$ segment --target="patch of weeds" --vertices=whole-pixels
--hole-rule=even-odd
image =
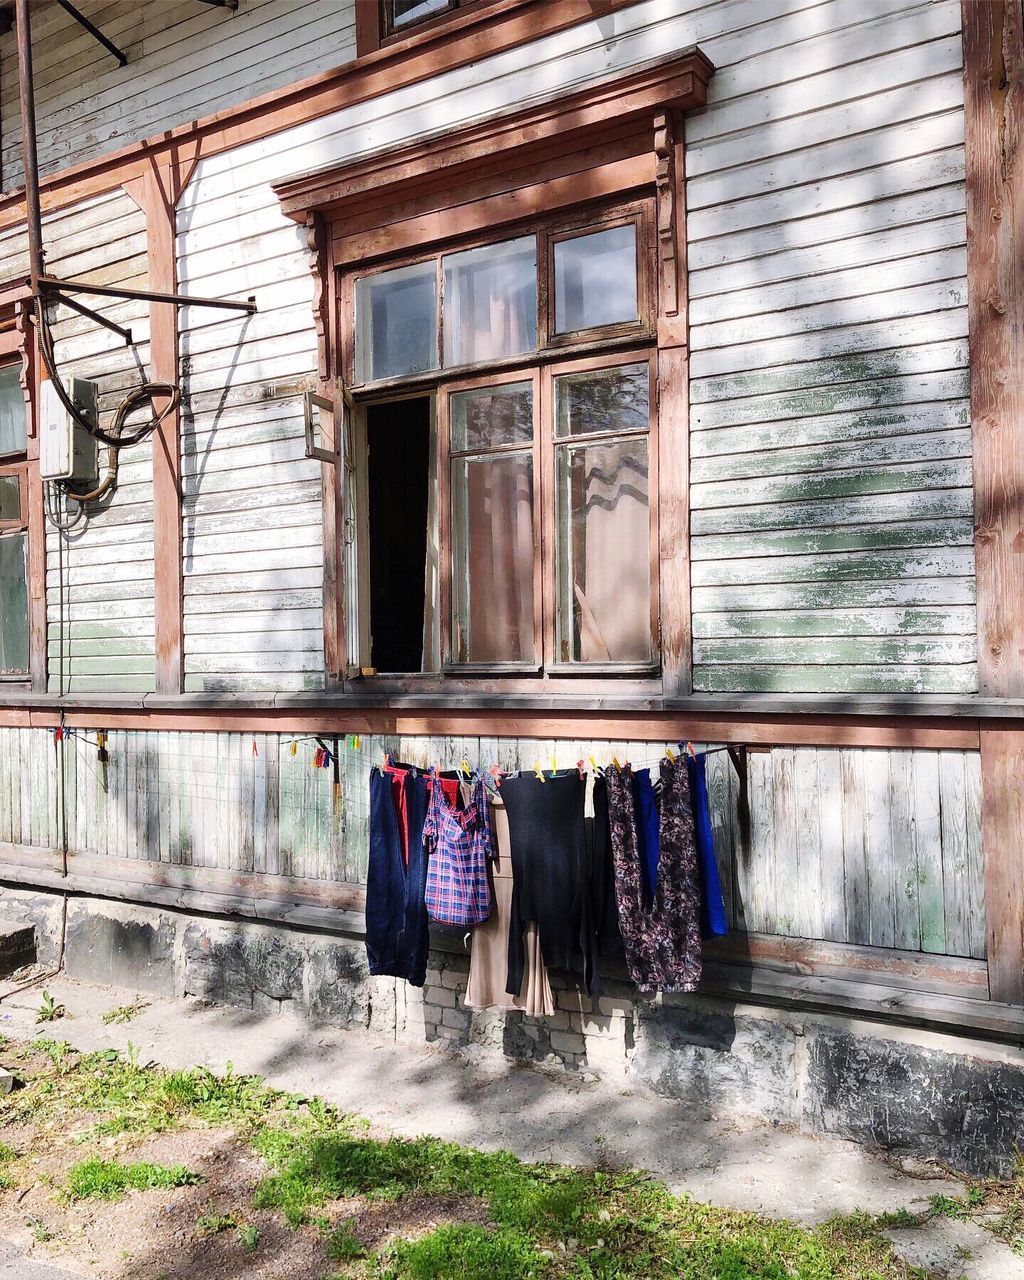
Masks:
[[[17,1158],[18,1154],[14,1148],[5,1142],[0,1141],[0,1165],[8,1164]]]
[[[130,1190],[146,1190],[158,1188],[170,1188],[196,1184],[202,1180],[201,1176],[180,1165],[166,1167],[147,1162],[122,1163],[118,1161],[91,1158],[73,1165],[68,1171],[66,1183],[66,1195],[69,1200],[94,1199],[117,1200]]]
[[[879,1229],[910,1229],[920,1226],[923,1219],[923,1215],[913,1213],[904,1206],[894,1211],[878,1215],[875,1221]]]
[[[958,1220],[963,1220],[967,1215],[968,1208],[966,1203],[963,1199],[942,1194],[936,1194],[929,1199],[929,1206],[932,1216]]]
[[[414,1242],[399,1241],[390,1249],[380,1274],[387,1280],[519,1280],[540,1271],[543,1260],[525,1233],[505,1228],[490,1229],[471,1224],[453,1224],[443,1226]]]
[[[55,1068],[60,1071],[66,1067],[76,1053],[72,1045],[67,1042],[41,1037],[32,1041],[31,1048],[47,1056]]]
[[[353,1231],[354,1221],[350,1219],[331,1227],[324,1234],[324,1249],[327,1257],[333,1261],[345,1261],[357,1259],[365,1254],[365,1247]]]
[[[149,1002],[140,999],[130,1003],[113,1008],[102,1015],[102,1021],[104,1025],[121,1024],[128,1022],[149,1006]]]
[[[13,1175],[5,1171],[0,1171],[0,1191],[13,1189],[18,1185],[17,1180]]]
[[[41,1004],[37,1012],[36,1023],[49,1023],[65,1017],[67,1012],[63,1004],[56,1001],[50,992],[43,989]]]
[[[213,1236],[229,1230],[235,1229],[238,1225],[235,1218],[231,1215],[218,1213],[213,1213],[200,1216],[195,1222],[195,1231],[202,1236]]]
[[[39,1243],[46,1243],[52,1241],[55,1237],[55,1232],[44,1222],[40,1219],[36,1218],[26,1218],[26,1225],[31,1231],[34,1240]]]
[[[239,1242],[244,1251],[251,1254],[255,1252],[258,1246],[260,1235],[258,1227],[252,1224],[245,1224],[238,1227],[238,1234]]]

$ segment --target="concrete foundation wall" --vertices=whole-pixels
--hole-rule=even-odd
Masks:
[[[607,981],[605,995],[591,1002],[564,975],[552,974],[557,1012],[544,1019],[467,1010],[464,1005],[469,957],[439,947],[433,951],[424,989],[369,975],[359,938],[73,896],[67,900],[64,963],[70,977],[166,996],[191,996],[254,1010],[274,1018],[287,1006],[316,1023],[382,1032],[413,1044],[424,1040],[564,1069],[596,1072],[625,1088],[639,1081],[697,1114],[725,1119],[751,1116],[814,1133],[841,1136],[915,1157],[938,1159],[971,1174],[1006,1174],[1014,1168],[1024,1136],[1024,1051],[928,1032],[695,996],[639,997],[628,982]],[[41,963],[57,962],[64,904],[59,895],[6,886],[0,889],[0,916],[35,923]]]

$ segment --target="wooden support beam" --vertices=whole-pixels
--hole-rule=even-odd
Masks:
[[[180,409],[176,409],[163,418],[153,435],[153,489],[156,692],[181,693],[183,686],[183,596],[180,446]],[[176,252],[176,204],[197,163],[198,148],[194,145],[175,151],[150,165],[141,176],[127,180],[123,188],[147,216],[148,288],[158,292],[177,293]],[[179,382],[179,360],[178,307],[152,302],[150,306],[150,360],[154,381]],[[165,398],[154,399],[154,411],[160,413]]]
[[[993,697],[1024,696],[1024,106],[1024,8],[1019,0],[962,0],[964,62],[971,399],[975,502],[980,692]],[[981,734],[984,842],[991,996],[1001,1002],[1024,1004],[1024,801],[1024,737],[1002,726]]]

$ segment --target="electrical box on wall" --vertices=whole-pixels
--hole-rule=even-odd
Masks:
[[[73,419],[64,406],[53,383],[47,380],[40,383],[40,477],[45,480],[65,480],[91,482],[98,476],[98,441]],[[88,420],[94,424],[98,423],[98,391],[96,383],[80,378],[71,378],[70,392],[72,399]]]

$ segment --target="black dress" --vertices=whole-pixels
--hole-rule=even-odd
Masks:
[[[537,923],[543,960],[549,968],[571,969],[581,967],[589,990],[594,980],[594,941],[590,918],[586,829],[584,815],[586,784],[575,769],[538,779],[535,774],[523,773],[506,778],[501,785],[501,795],[508,817],[513,878],[513,887],[508,952],[508,994],[519,995],[525,963],[523,935],[527,923]]]

